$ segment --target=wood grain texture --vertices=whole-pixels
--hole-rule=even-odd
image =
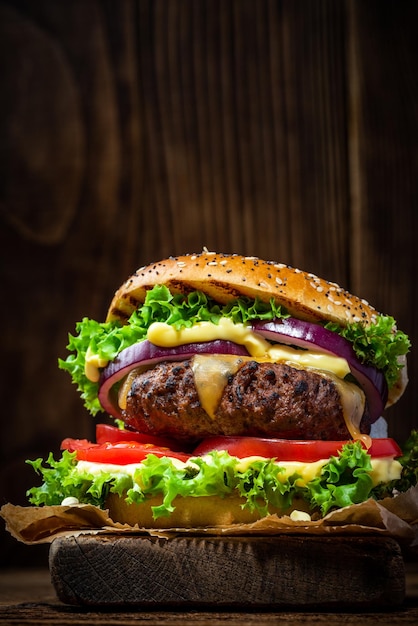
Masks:
[[[57,452],[63,436],[89,437],[95,429],[67,375],[57,369],[57,357],[64,356],[68,333],[84,315],[103,320],[114,291],[137,267],[169,255],[210,249],[247,254],[289,263],[340,283],[394,316],[415,344],[418,336],[416,287],[418,216],[418,162],[416,156],[418,125],[416,67],[418,43],[415,33],[418,5],[410,0],[402,2],[402,10],[390,0],[363,2],[248,0],[136,0],[57,3],[53,0],[0,0],[0,275],[3,292],[1,315],[3,368],[1,386],[8,437],[1,436],[0,492],[2,501],[25,502],[24,492],[35,479],[23,460]],[[418,360],[415,351],[410,358],[411,384],[403,400],[387,414],[393,435],[402,440],[417,423],[418,391],[414,382]],[[8,563],[17,557],[13,546],[1,552]]]
[[[411,21],[418,10],[414,2],[407,2],[401,16],[389,2],[373,2],[367,3],[349,3],[350,46],[349,83],[353,88],[350,99],[349,135],[352,139],[350,171],[352,183],[352,251],[350,259],[353,290],[362,294],[381,311],[390,313],[410,335],[414,348],[417,337],[417,328],[414,321],[417,298],[414,276],[418,270],[416,248],[418,225],[418,211],[417,160],[409,149],[418,141],[418,107],[413,94],[415,81],[410,70],[418,56],[418,48]],[[417,423],[417,408],[414,383],[417,373],[417,357],[413,351],[409,363],[410,385],[401,404],[388,413],[393,435],[401,440]]]
[[[51,544],[50,561],[51,577],[59,598],[66,604],[96,605],[103,606],[186,607],[210,605],[214,607],[306,607],[337,608],[349,607],[353,609],[401,605],[405,595],[405,577],[404,566],[399,546],[394,540],[383,538],[339,537],[276,537],[214,538],[178,537],[170,539],[143,537],[81,537],[58,538]]]
[[[276,610],[256,609],[251,610],[203,608],[199,610],[177,609],[171,611],[152,608],[139,610],[135,607],[104,608],[69,605],[62,604],[58,599],[51,583],[48,568],[33,568],[6,570],[0,571],[0,625],[18,624],[22,626],[28,624],[85,624],[107,626],[137,626],[141,624],[156,626],[181,626],[187,623],[191,626],[220,626],[226,624],[230,626],[268,626],[280,623],[295,626],[323,625],[330,626],[340,626],[344,624],[354,626],[362,625],[397,626],[403,624],[418,624],[418,605],[417,590],[418,572],[416,563],[410,563],[407,569],[407,596],[404,604],[399,607],[384,608],[379,606],[372,610],[310,610],[305,607],[289,610],[282,607]]]

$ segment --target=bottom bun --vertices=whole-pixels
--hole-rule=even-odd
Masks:
[[[110,494],[106,501],[106,506],[109,510],[109,515],[113,521],[143,528],[155,528],[160,529],[177,528],[222,527],[234,524],[243,524],[252,523],[265,517],[257,511],[252,511],[247,507],[242,509],[245,499],[238,496],[227,496],[223,498],[218,496],[188,497],[177,496],[173,501],[174,511],[168,516],[153,518],[152,507],[162,505],[162,496],[155,496],[140,504],[128,504],[125,499],[115,494]],[[290,515],[295,510],[309,512],[309,506],[307,502],[301,499],[295,500],[292,507],[285,510],[270,506],[268,514]]]

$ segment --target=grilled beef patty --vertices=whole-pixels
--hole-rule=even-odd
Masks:
[[[201,405],[190,360],[178,362],[163,362],[133,378],[130,390],[127,395],[123,417],[126,427],[150,434],[170,436],[191,442],[215,435],[253,436],[295,439],[305,439],[342,440],[350,438],[345,422],[338,388],[332,380],[311,371],[297,369],[283,363],[262,363],[250,360],[245,362],[234,375],[229,376],[213,418],[209,416]],[[369,432],[370,425],[365,414],[361,426],[362,432]]]

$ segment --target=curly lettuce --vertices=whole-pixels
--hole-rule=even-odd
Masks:
[[[392,316],[378,316],[375,324],[367,325],[360,322],[349,323],[346,327],[342,327],[335,323],[330,322],[325,325],[327,329],[337,333],[352,343],[354,351],[361,362],[372,365],[384,373],[389,388],[395,384],[403,364],[399,358],[407,354],[411,345],[408,336],[400,330],[396,330],[396,322]]]
[[[372,470],[371,459],[359,441],[347,443],[337,457],[332,456],[327,464],[322,469],[321,475],[313,480],[308,486],[309,496],[312,503],[320,508],[321,512],[325,514],[334,508],[342,508],[354,504],[358,504],[368,499],[373,487],[373,482],[370,474]]]
[[[108,493],[115,493],[127,499],[128,503],[142,503],[152,496],[160,494],[162,498],[161,505],[153,507],[153,517],[169,516],[174,509],[174,501],[177,496],[192,497],[240,495],[244,501],[243,507],[258,511],[262,515],[266,515],[270,505],[286,511],[295,499],[304,501],[321,516],[334,509],[365,501],[372,492],[371,463],[370,456],[358,441],[345,444],[339,454],[323,465],[318,476],[306,484],[296,470],[292,476],[285,476],[283,467],[272,459],[256,459],[244,470],[240,468],[240,460],[224,451],[214,451],[202,457],[192,457],[188,463],[180,467],[169,458],[149,454],[133,473],[127,473],[121,465],[120,472],[101,464],[101,471],[90,472],[84,464],[78,464],[75,453],[64,451],[61,459],[55,460],[51,454],[45,463],[40,459],[28,462],[42,478],[42,484],[29,490],[27,494],[31,503],[37,505],[59,505],[68,496],[76,497],[80,503],[88,503],[104,508]]]

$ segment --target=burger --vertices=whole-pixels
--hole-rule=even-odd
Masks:
[[[89,503],[108,510],[112,520],[148,528],[195,528],[254,522],[270,515],[288,515],[293,519],[319,519],[330,511],[394,492],[402,480],[402,453],[397,443],[378,428],[385,408],[399,400],[407,384],[406,355],[411,344],[392,317],[378,313],[370,304],[331,282],[287,265],[234,254],[204,252],[174,257],[140,268],[117,290],[111,302],[105,323],[84,318],[69,337],[68,358],[58,361],[61,368],[69,372],[96,424],[96,441],[67,438],[61,443],[62,457],[28,461],[43,478],[42,484],[29,490],[29,502],[38,505]]]

